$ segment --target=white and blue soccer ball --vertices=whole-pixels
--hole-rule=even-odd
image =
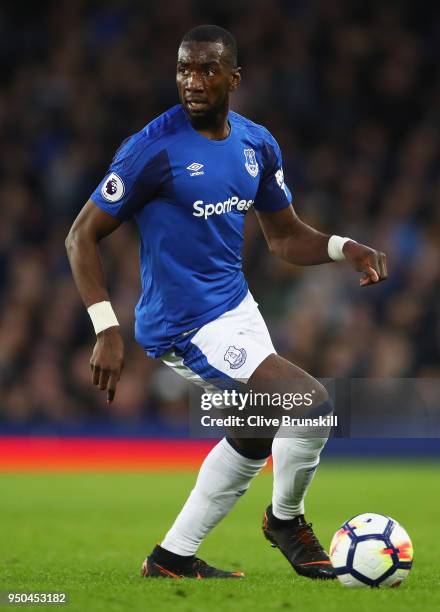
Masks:
[[[330,558],[339,580],[346,587],[397,587],[405,580],[411,568],[413,559],[413,548],[410,538],[405,530],[399,523],[388,516],[372,513],[365,513],[356,516],[345,522],[335,534],[330,545]]]

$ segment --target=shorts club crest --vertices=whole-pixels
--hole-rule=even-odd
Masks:
[[[231,369],[238,369],[245,363],[247,354],[245,348],[239,348],[239,349],[234,346],[229,346],[226,352],[224,357],[225,361],[229,362]]]

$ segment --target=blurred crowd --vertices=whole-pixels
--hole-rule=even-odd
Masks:
[[[239,44],[243,83],[233,99],[233,109],[268,127],[280,144],[284,158],[284,173],[300,217],[323,231],[352,237],[388,253],[390,280],[376,287],[360,288],[358,276],[343,263],[302,269],[281,263],[270,256],[253,212],[248,215],[244,258],[247,278],[269,327],[278,352],[318,377],[435,377],[439,376],[440,240],[440,78],[440,18],[432,3],[337,0],[223,0],[219,2],[167,0],[160,2],[63,0],[28,4],[24,12],[19,3],[5,2],[0,6],[0,198],[3,216],[0,228],[0,421],[22,427],[45,422],[74,424],[107,419],[117,424],[145,422],[177,427],[186,419],[186,391],[179,378],[157,361],[149,360],[133,339],[133,310],[139,294],[137,235],[133,224],[125,224],[102,244],[109,290],[126,340],[126,364],[114,404],[108,407],[102,394],[91,385],[89,361],[94,342],[93,330],[73,283],[64,248],[64,239],[74,218],[104,174],[114,152],[122,140],[178,101],[174,83],[176,51],[182,35],[195,24],[216,23],[232,30]]]

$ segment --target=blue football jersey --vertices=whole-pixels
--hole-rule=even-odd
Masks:
[[[230,135],[224,140],[209,140],[194,129],[181,105],[176,105],[122,143],[113,160],[105,177],[91,196],[94,203],[105,212],[122,220],[135,218],[140,234],[140,264],[142,291],[136,310],[135,337],[151,357],[157,357],[169,350],[181,337],[237,306],[246,296],[248,289],[242,270],[242,249],[245,214],[252,207],[262,211],[277,211],[290,205],[292,195],[284,182],[281,153],[278,144],[267,130],[234,112],[229,111]]]

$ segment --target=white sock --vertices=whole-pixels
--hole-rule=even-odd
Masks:
[[[274,516],[282,520],[289,520],[304,513],[304,499],[319,463],[320,453],[328,438],[299,438],[275,437],[272,445],[273,471],[274,476],[273,485],[272,510]]]
[[[183,555],[194,555],[205,536],[211,531],[232,508],[240,497],[248,488],[252,479],[266,464],[266,459],[250,459],[239,454],[224,437],[209,453],[202,464],[195,486],[177,518],[161,543],[161,547],[176,554]]]

